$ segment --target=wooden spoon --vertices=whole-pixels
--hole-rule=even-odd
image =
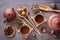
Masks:
[[[50,7],[49,7],[45,5],[40,5],[39,8],[41,10],[52,12],[60,12],[60,10],[55,10]]]

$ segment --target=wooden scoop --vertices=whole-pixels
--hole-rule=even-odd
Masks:
[[[41,10],[52,12],[60,12],[60,10],[55,10],[45,5],[40,5],[39,8]]]

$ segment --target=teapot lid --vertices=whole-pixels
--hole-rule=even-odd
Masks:
[[[55,30],[60,30],[60,14],[53,14],[53,15],[49,17],[48,21],[48,25],[50,29]]]

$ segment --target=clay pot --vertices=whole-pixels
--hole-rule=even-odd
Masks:
[[[50,16],[48,20],[48,25],[51,30],[52,30],[51,33],[53,33],[59,31],[60,33],[59,29],[60,31],[60,14],[54,14]]]
[[[16,14],[13,8],[8,8],[4,10],[4,14],[3,15],[5,19],[4,22],[10,21],[11,20],[15,18]]]

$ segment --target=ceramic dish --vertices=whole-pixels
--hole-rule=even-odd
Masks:
[[[6,25],[4,28],[4,35],[7,37],[13,37],[15,33],[15,30],[13,26],[11,25]]]

